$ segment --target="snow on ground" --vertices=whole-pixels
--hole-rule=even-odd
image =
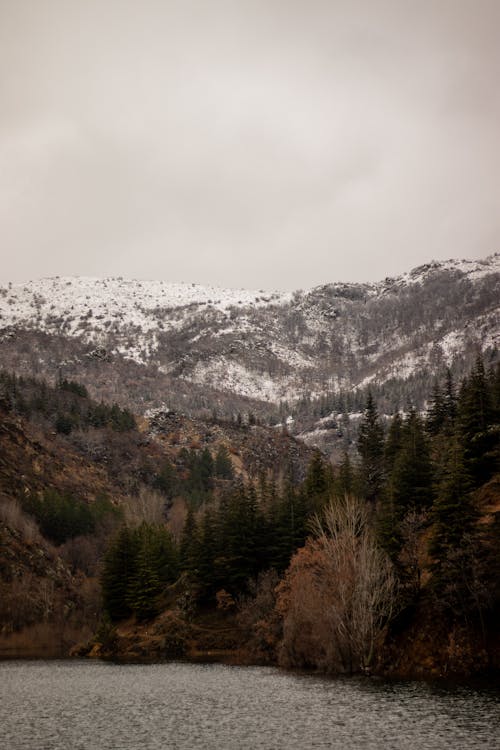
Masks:
[[[311,445],[313,446],[317,444],[318,440],[331,436],[331,430],[327,429],[320,429],[318,428],[313,430],[301,433],[296,435],[297,439],[303,442],[307,445]]]
[[[452,259],[445,261],[433,261],[416,268],[398,277],[388,279],[382,284],[392,283],[400,285],[410,285],[421,283],[428,274],[436,270],[445,271],[457,271],[464,274],[472,280],[476,280],[493,273],[500,273],[500,253],[495,253],[482,260],[465,260]]]
[[[199,361],[186,379],[197,384],[206,385],[222,390],[227,390],[250,398],[272,402],[278,402],[282,400],[295,400],[299,398],[301,393],[288,378],[281,378],[278,382],[263,374],[248,369],[242,365],[234,362],[229,362],[223,358],[217,358],[205,363]]]
[[[299,369],[311,368],[315,367],[317,363],[314,359],[288,347],[283,346],[275,341],[269,342],[268,348],[276,357],[290,366]]]
[[[252,309],[291,304],[300,305],[305,315],[307,328],[301,338],[301,347],[317,347],[317,334],[323,334],[332,324],[315,305],[307,305],[307,297],[316,291],[296,293],[224,289],[196,284],[130,280],[120,278],[56,277],[0,287],[0,331],[16,325],[48,332],[80,337],[93,345],[107,347],[110,340],[115,351],[139,363],[145,363],[155,358],[162,331],[176,331],[192,325],[191,345],[204,338],[235,337],[235,343],[245,343],[247,334],[257,349],[270,352],[296,372],[317,368],[319,355],[308,356],[280,340],[279,326],[274,332],[271,311],[266,322],[252,315]],[[221,357],[207,362],[198,362],[190,379],[259,399],[274,401],[299,399],[305,387],[294,377],[271,377]],[[392,376],[405,378],[429,362],[432,347],[440,346],[447,364],[463,347],[469,332],[459,330],[446,333],[435,345],[427,344],[414,351],[402,352],[395,360],[392,355],[410,345],[396,332],[380,341],[375,351],[362,355],[375,363],[386,352],[392,360],[388,366],[364,378],[356,387],[360,388],[374,380],[379,382]],[[449,261],[427,264],[397,278],[362,286],[369,295],[384,294],[394,288],[419,283],[436,270],[455,270],[474,280],[500,270],[500,253],[481,261]],[[499,314],[497,310],[476,320],[470,335],[481,342],[484,348],[498,346]],[[353,351],[362,351],[353,322],[344,329],[345,341]],[[307,387],[320,396],[321,388],[313,377]],[[343,385],[338,378],[332,380],[329,389],[337,390]],[[169,362],[158,362],[162,371],[169,371]],[[317,287],[319,298],[324,287]],[[233,309],[242,311],[236,317]]]
[[[291,297],[291,293],[225,289],[195,284],[171,284],[160,281],[125,280],[121,278],[57,277],[19,284],[13,284],[0,290],[0,323],[4,326],[36,322],[37,327],[52,331],[58,319],[63,318],[71,336],[85,331],[85,319],[102,329],[114,323],[124,326],[134,326],[145,332],[157,328],[159,318],[166,317],[165,313],[180,308],[194,307],[219,310],[225,312],[232,308],[263,307],[274,304],[285,304]]]

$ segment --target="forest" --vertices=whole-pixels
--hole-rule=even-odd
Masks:
[[[345,454],[342,464],[333,470],[318,452],[311,461],[305,480],[297,485],[290,476],[278,485],[264,476],[255,481],[232,480],[215,496],[209,494],[198,507],[191,501],[182,532],[177,540],[166,530],[143,523],[134,529],[124,526],[106,553],[102,576],[104,607],[113,622],[133,615],[140,620],[156,616],[166,605],[165,591],[178,584],[195,608],[216,607],[234,609],[255,657],[294,666],[348,672],[375,668],[391,638],[418,617],[436,618],[447,633],[459,633],[465,647],[466,638],[479,639],[483,661],[489,659],[490,640],[499,614],[500,531],[498,491],[500,368],[487,372],[479,357],[471,373],[456,387],[449,372],[432,390],[425,416],[412,409],[394,415],[385,433],[374,401],[369,395],[359,431],[356,458]]]
[[[374,397],[368,394],[355,445],[335,468],[316,450],[303,476],[292,463],[258,472],[245,471],[235,457],[234,447],[224,442],[175,444],[168,455],[140,429],[129,411],[92,401],[83,385],[61,378],[55,387],[2,373],[0,379],[3,407],[52,431],[59,443],[100,464],[113,483],[86,497],[68,485],[40,487],[17,494],[18,511],[32,522],[72,572],[95,582],[97,612],[101,612],[83,654],[95,649],[105,657],[119,654],[121,634],[130,626],[143,638],[153,622],[160,631],[166,612],[172,617],[159,656],[189,655],[189,635],[198,624],[209,622],[230,633],[233,658],[252,663],[270,663],[329,672],[436,673],[466,674],[498,669],[500,663],[497,624],[500,611],[500,366],[487,370],[479,357],[470,373],[456,384],[449,371],[431,388],[425,413],[410,408],[382,421]],[[13,626],[6,597],[1,614],[4,628],[22,627],[22,618]],[[243,442],[255,427],[239,424]],[[2,522],[8,521],[6,500],[2,506]],[[104,454],[95,454],[97,445],[108,448]]]

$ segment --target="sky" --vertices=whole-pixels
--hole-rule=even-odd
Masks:
[[[0,0],[0,283],[57,275],[118,276],[252,288],[302,289],[333,281],[368,281],[396,275],[432,259],[481,258],[500,249],[500,2],[494,0],[93,0]]]

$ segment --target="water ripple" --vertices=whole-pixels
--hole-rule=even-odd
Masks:
[[[60,662],[0,662],[0,747],[4,750],[193,750],[289,750],[313,748],[352,750],[474,750],[478,748],[500,750],[500,693],[461,686],[447,688],[414,682],[392,683],[374,679],[333,679],[285,673],[272,668],[246,668],[176,663],[156,665],[115,665],[104,663],[66,661]]]

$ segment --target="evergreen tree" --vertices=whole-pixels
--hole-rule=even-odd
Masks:
[[[465,531],[470,530],[470,525],[475,516],[471,499],[472,483],[470,475],[467,470],[463,447],[458,437],[454,436],[450,442],[444,464],[444,471],[436,493],[436,497],[432,510],[434,525],[434,535],[431,547],[431,553],[439,559],[445,558],[447,550],[459,547]]]
[[[477,603],[475,594],[477,579],[477,544],[478,538],[475,526],[477,515],[473,502],[471,492],[473,485],[467,466],[461,440],[455,435],[449,443],[443,471],[432,510],[433,530],[429,550],[434,560],[432,567],[434,589],[442,605],[456,615],[467,616],[474,608]]]
[[[234,478],[234,472],[232,463],[226,446],[220,445],[217,451],[215,461],[215,474],[218,478],[230,480]]]
[[[154,485],[170,501],[175,495],[177,488],[177,478],[175,470],[171,462],[167,459],[165,459],[160,472],[155,478]]]
[[[198,561],[199,541],[199,536],[197,522],[191,506],[188,511],[181,535],[179,555],[181,569],[192,575],[196,573]]]
[[[136,538],[137,552],[135,570],[128,582],[127,591],[127,602],[130,608],[139,620],[148,619],[158,614],[159,608],[158,598],[163,588],[159,574],[159,566],[158,549],[155,543],[154,532],[148,524],[142,524],[134,533]]]
[[[379,496],[384,480],[384,433],[379,418],[375,403],[371,394],[369,392],[364,414],[359,427],[357,447],[360,458],[360,471],[364,497],[373,503]]]
[[[328,500],[333,484],[333,480],[331,467],[327,466],[320,452],[316,450],[309,464],[303,487],[305,498],[306,506],[309,513],[315,512],[319,512]]]
[[[160,525],[149,525],[149,541],[160,581],[164,585],[172,583],[177,579],[179,572],[179,552],[170,531],[164,526]]]
[[[433,476],[429,442],[424,431],[422,421],[415,409],[411,410],[402,427],[401,448],[395,459],[388,490],[391,494],[397,516],[402,518],[408,510],[420,511],[430,507],[433,497]]]
[[[498,466],[497,461],[497,455],[499,436],[497,429],[491,429],[494,423],[495,415],[488,380],[485,373],[482,357],[478,357],[469,378],[465,379],[461,388],[458,401],[458,421],[462,443],[464,447],[464,458],[475,488],[479,486],[488,480]]]
[[[395,415],[390,426],[385,451],[385,463],[388,480],[381,493],[377,513],[377,528],[380,542],[395,563],[397,562],[403,543],[402,527],[405,519],[409,514],[420,514],[430,507],[433,497],[433,468],[429,444],[422,421],[416,411],[412,409],[406,419],[402,421],[400,415]]]
[[[358,483],[350,459],[348,452],[344,450],[342,461],[339,466],[334,485],[335,494],[341,497],[345,495],[357,494],[357,489]]]
[[[397,457],[402,448],[403,440],[403,421],[400,413],[396,412],[392,418],[389,428],[384,449],[384,456],[385,476],[390,478]]]
[[[128,592],[130,581],[137,573],[137,559],[138,549],[137,538],[127,526],[123,526],[118,533],[105,554],[101,580],[104,607],[112,621],[118,621],[127,617],[131,614]]]
[[[443,396],[444,420],[444,432],[450,434],[454,430],[457,411],[457,399],[452,374],[450,368],[447,368],[446,372]]]
[[[426,428],[430,435],[436,435],[443,429],[445,418],[445,404],[443,392],[438,382],[436,381],[433,386],[432,395],[429,404],[426,416]]]
[[[217,537],[217,525],[212,509],[206,509],[200,524],[199,543],[197,554],[196,573],[195,577],[199,588],[199,595],[201,599],[209,600],[219,588],[219,578],[216,563],[218,550]]]

